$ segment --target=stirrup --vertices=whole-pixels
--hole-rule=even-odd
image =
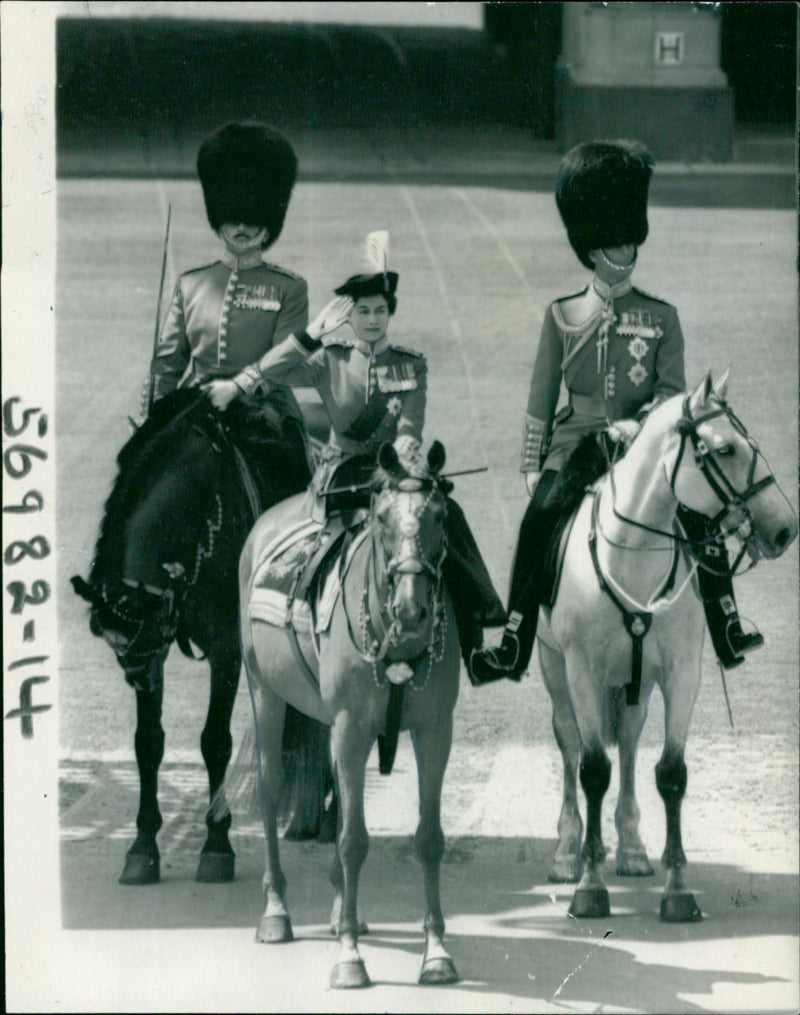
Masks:
[[[725,669],[732,669],[741,665],[745,660],[744,655],[764,646],[764,638],[759,631],[745,632],[739,623],[735,621],[729,625],[725,632],[725,643],[728,651],[724,653],[724,658],[718,653],[719,662]]]
[[[503,645],[492,648],[473,649],[467,668],[467,673],[473,686],[479,686],[506,678],[517,681],[521,681],[521,673],[516,673],[519,657],[519,642],[517,637],[507,632],[504,635],[504,643],[507,638],[513,639],[513,658],[510,663],[502,661],[498,656],[503,649]]]
[[[738,656],[756,650],[764,645],[764,639],[760,632],[756,631],[750,632],[745,632],[739,624],[738,632],[734,627],[734,630],[727,632],[727,640],[734,654]]]

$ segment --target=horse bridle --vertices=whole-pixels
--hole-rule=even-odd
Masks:
[[[724,400],[719,399],[719,407],[698,417],[691,417],[688,395],[683,404],[683,414],[676,427],[676,431],[682,438],[669,482],[673,495],[678,472],[688,441],[692,444],[695,463],[710,487],[722,504],[722,508],[710,521],[710,526],[716,529],[724,528],[724,524],[731,514],[738,511],[744,516],[743,520],[728,531],[744,540],[750,535],[753,517],[747,502],[776,481],[771,472],[760,480],[753,482],[760,452],[758,444]],[[745,489],[741,492],[735,488],[715,459],[711,450],[698,432],[698,426],[720,416],[726,416],[736,431],[746,440],[752,451]]]
[[[370,555],[366,566],[360,613],[361,647],[355,637],[344,597],[344,575],[342,579],[342,591],[345,614],[352,643],[361,656],[374,666],[385,658],[397,636],[397,622],[392,618],[391,605],[392,588],[397,575],[427,572],[433,579],[433,605],[434,629],[441,604],[442,567],[447,553],[447,533],[445,527],[439,552],[435,559],[428,559],[420,552],[387,558],[383,541],[373,528],[370,534]],[[386,576],[388,588],[386,602],[378,604],[378,619],[383,629],[383,637],[370,637],[369,630],[371,626],[373,636],[377,634],[368,601],[370,589],[379,587],[381,570]],[[428,507],[439,486],[434,480],[428,495],[419,507],[414,510],[414,518],[419,518]],[[411,541],[418,552],[419,548],[418,531],[404,536],[404,542]],[[394,503],[396,492],[403,492],[402,487],[389,489]],[[369,581],[370,563],[373,581]]]
[[[180,649],[189,658],[197,659],[188,638],[181,630],[180,609],[187,594],[196,582],[203,562],[213,556],[216,535],[222,529],[223,517],[222,503],[218,492],[213,500],[216,510],[207,517],[197,544],[194,563],[190,574],[179,564],[164,564],[169,580],[167,588],[159,593],[149,593],[155,604],[150,616],[142,617],[126,608],[126,600],[141,586],[131,586],[128,593],[113,599],[105,585],[94,604],[124,623],[132,633],[123,652],[118,654],[121,664],[140,664],[151,658],[165,654],[173,640],[177,640]],[[260,504],[255,485],[243,456],[226,431],[222,422],[209,404],[209,410],[204,416],[204,425],[199,421],[193,422],[193,428],[209,440],[216,457],[218,468],[221,463],[221,445],[226,444],[232,453],[255,522],[260,512]],[[184,418],[206,395],[202,394],[178,414],[173,422]]]
[[[683,403],[682,415],[675,428],[681,439],[674,466],[667,480],[673,495],[678,499],[675,487],[677,476],[688,442],[692,444],[695,463],[711,489],[721,502],[722,508],[713,518],[707,519],[711,534],[701,542],[655,528],[622,514],[617,508],[613,472],[614,461],[610,462],[609,476],[612,492],[612,512],[617,519],[632,526],[669,539],[688,548],[694,552],[710,543],[718,542],[720,529],[731,535],[736,535],[742,540],[742,548],[732,569],[736,570],[746,551],[744,541],[751,535],[753,515],[747,504],[754,496],[776,481],[771,472],[759,481],[753,481],[760,450],[758,444],[724,400],[718,396],[719,407],[694,418],[690,411],[688,394]],[[738,492],[715,460],[711,450],[697,431],[701,424],[721,416],[726,416],[734,427],[746,440],[753,452],[748,471],[747,484],[744,491]],[[736,510],[744,517],[734,526],[723,529],[723,523]]]

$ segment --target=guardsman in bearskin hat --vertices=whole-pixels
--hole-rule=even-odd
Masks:
[[[529,662],[537,625],[540,587],[548,542],[559,519],[560,508],[547,500],[555,478],[585,435],[607,431],[623,444],[634,437],[645,414],[659,402],[685,390],[683,337],[676,307],[631,285],[638,250],[648,235],[647,200],[653,165],[649,152],[640,143],[623,141],[586,143],[576,146],[563,158],[556,182],[556,201],[570,244],[581,262],[593,273],[587,287],[553,302],[546,311],[529,390],[521,467],[531,499],[521,525],[511,580],[508,622],[500,646],[475,652],[469,672],[474,683],[481,684],[505,677],[519,681]],[[731,668],[743,661],[743,653],[764,644],[760,633],[744,633],[738,618],[724,543],[705,547],[698,576],[713,644],[721,665]],[[688,537],[699,544],[707,537],[702,516],[680,513]],[[568,403],[556,414],[562,379],[568,394]]]
[[[196,161],[209,223],[225,245],[220,260],[180,275],[156,347],[143,400],[145,414],[153,402],[179,387],[204,383],[216,378],[232,377],[289,334],[302,333],[308,321],[308,296],[306,280],[288,270],[266,261],[264,254],[280,237],[299,166],[292,145],[276,129],[258,122],[229,122],[204,139]],[[288,389],[272,393],[271,400],[290,418],[301,418],[294,396]]]
[[[351,276],[334,291],[338,297],[329,303],[309,326],[286,339],[229,381],[217,381],[209,386],[210,398],[222,410],[239,391],[249,391],[265,382],[316,388],[330,417],[331,434],[311,484],[311,497],[294,497],[299,521],[310,516],[322,525],[336,515],[345,526],[358,518],[358,509],[369,504],[369,493],[355,491],[339,497],[318,497],[329,490],[361,485],[371,478],[377,463],[377,453],[383,442],[392,441],[402,462],[412,474],[422,465],[419,457],[426,406],[427,364],[423,353],[390,343],[386,334],[397,305],[398,274],[388,270],[388,232],[375,232],[367,237],[368,272]],[[451,593],[465,662],[483,642],[483,627],[503,626],[506,616],[461,508],[448,497],[448,549],[443,575]],[[347,322],[352,330],[351,336],[331,334]],[[289,527],[288,500],[279,509]]]

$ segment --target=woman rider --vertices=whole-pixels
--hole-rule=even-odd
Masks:
[[[388,343],[388,324],[396,309],[398,274],[386,270],[352,276],[334,292],[338,295],[308,327],[280,343],[230,381],[213,381],[208,387],[209,397],[222,410],[237,394],[275,383],[316,387],[331,419],[331,434],[312,482],[312,516],[322,523],[325,512],[318,494],[367,481],[375,469],[377,452],[383,442],[392,440],[404,466],[413,472],[421,466],[419,456],[426,405],[427,362],[421,353]],[[464,661],[483,643],[483,628],[504,625],[506,616],[460,506],[448,497],[448,548],[443,574],[453,601]],[[335,504],[326,503],[327,511],[349,512],[359,502],[348,496]],[[354,337],[335,336],[321,340],[348,321]],[[299,497],[298,513],[309,513],[308,499]]]
[[[521,525],[511,579],[508,622],[500,646],[474,653],[471,677],[477,685],[505,677],[519,681],[528,666],[535,636],[540,602],[537,594],[548,544],[559,514],[558,506],[547,500],[554,480],[584,435],[607,430],[623,441],[633,439],[645,414],[659,402],[685,390],[683,337],[676,307],[631,285],[638,249],[648,235],[647,202],[653,163],[649,152],[638,142],[595,142],[578,145],[564,156],[556,182],[556,201],[570,243],[581,262],[593,273],[590,283],[579,292],[554,301],[546,312],[530,384],[521,466],[531,498]],[[709,542],[704,517],[680,511],[680,520],[701,556],[698,578],[714,648],[722,665],[729,668],[742,662],[744,653],[764,644],[761,634],[743,632],[734,599],[724,540]],[[568,404],[556,414],[562,378],[569,397]]]

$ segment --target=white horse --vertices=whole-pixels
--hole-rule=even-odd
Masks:
[[[797,536],[797,518],[750,435],[726,404],[727,372],[714,386],[709,373],[691,394],[675,396],[651,412],[634,442],[582,502],[566,540],[560,579],[552,608],[543,610],[539,633],[539,660],[553,708],[553,726],[564,764],[563,800],[558,825],[558,844],[549,877],[552,881],[579,881],[569,912],[574,916],[601,917],[609,914],[609,900],[601,869],[605,855],[601,832],[601,805],[610,780],[611,763],[605,748],[616,739],[619,751],[620,787],[615,818],[618,835],[617,874],[653,874],[638,829],[640,815],[634,788],[636,750],[654,684],[659,685],[666,709],[663,752],[655,770],[656,784],[666,810],[666,846],[661,860],[668,873],[661,905],[661,920],[676,922],[701,920],[701,913],[685,881],[680,811],[687,781],[684,749],[701,676],[701,656],[705,622],[694,579],[697,560],[688,553],[676,515],[679,505],[715,519],[726,533],[737,536],[753,560],[779,558]],[[576,778],[579,773],[587,805],[586,831],[581,851],[582,823],[578,808]]]

